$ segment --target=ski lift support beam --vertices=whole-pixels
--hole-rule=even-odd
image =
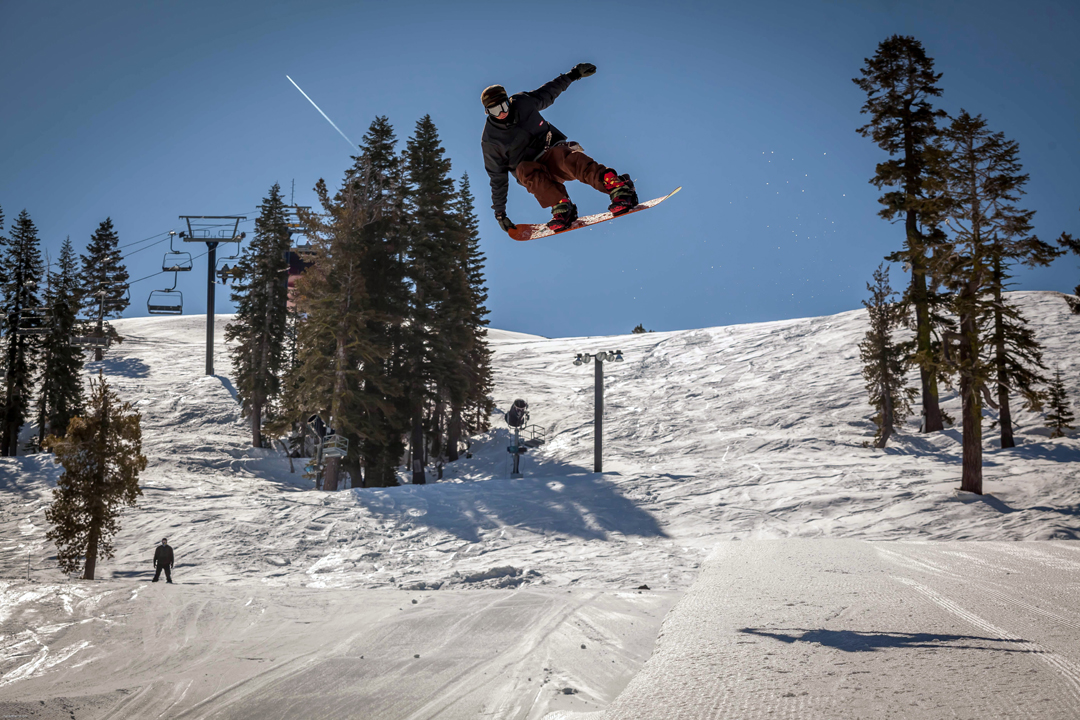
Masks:
[[[178,216],[185,221],[188,229],[182,234],[184,242],[194,242],[205,243],[208,251],[207,315],[206,344],[206,375],[214,375],[213,351],[214,345],[215,279],[216,261],[216,249],[220,242],[236,242],[239,250],[239,242],[245,237],[245,233],[239,233],[239,222],[248,219],[244,216]]]

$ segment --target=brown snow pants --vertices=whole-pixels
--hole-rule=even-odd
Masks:
[[[607,194],[603,181],[604,175],[610,168],[596,162],[582,151],[579,145],[563,143],[549,148],[538,160],[521,162],[514,171],[517,181],[534,196],[542,207],[554,207],[561,199],[570,197],[563,183],[573,180],[577,180],[591,186],[601,192]]]

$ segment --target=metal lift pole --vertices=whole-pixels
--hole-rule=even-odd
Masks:
[[[216,249],[221,242],[237,242],[237,257],[239,253],[239,244],[247,233],[238,233],[239,223],[247,218],[243,216],[179,216],[187,225],[187,229],[181,236],[185,242],[205,243],[208,253],[207,298],[206,355],[206,375],[214,375],[215,278],[217,268]]]
[[[602,473],[602,453],[604,398],[603,361],[594,357],[595,367],[594,412],[594,472]]]
[[[207,310],[206,345],[206,375],[214,376],[214,341],[215,287],[216,254],[217,242],[206,242],[209,253],[208,258]]]

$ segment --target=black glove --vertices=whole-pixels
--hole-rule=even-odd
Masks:
[[[504,231],[508,231],[516,229],[516,225],[509,219],[505,213],[501,212],[496,212],[495,217],[500,226]]]
[[[573,81],[596,74],[596,66],[590,63],[579,63],[567,74],[571,79]]]

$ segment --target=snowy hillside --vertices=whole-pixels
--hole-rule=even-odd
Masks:
[[[64,677],[66,702],[95,718],[95,708],[117,708],[119,688],[152,685],[162,676],[222,673],[219,686],[202,684],[192,697],[170,685],[169,698],[193,717],[210,717],[214,695],[263,671],[217,668],[236,653],[206,644],[191,659],[140,672],[130,685],[118,684],[93,664],[96,645],[108,657],[107,644],[88,630],[67,627],[118,614],[116,602],[143,600],[147,592],[154,544],[165,535],[177,552],[177,591],[198,583],[207,595],[148,606],[146,624],[129,631],[144,639],[158,621],[194,638],[196,618],[229,637],[242,638],[250,621],[236,614],[242,600],[290,624],[309,607],[323,607],[324,641],[383,626],[411,597],[440,606],[444,624],[477,612],[468,597],[536,599],[523,618],[592,628],[593,638],[620,649],[602,673],[592,659],[566,660],[577,640],[553,647],[553,631],[505,641],[523,655],[500,666],[507,684],[483,691],[505,703],[497,717],[538,717],[563,709],[596,710],[611,702],[645,661],[666,609],[695,582],[708,556],[731,540],[827,539],[851,541],[1066,540],[1080,539],[1080,440],[1049,439],[1038,413],[1016,412],[1018,448],[1004,451],[994,448],[995,433],[986,430],[984,499],[958,498],[960,429],[923,438],[913,418],[883,452],[862,446],[873,434],[856,348],[866,329],[863,310],[828,317],[607,338],[550,339],[492,330],[498,408],[524,397],[548,441],[522,459],[524,478],[510,479],[507,427],[496,417],[494,431],[473,440],[472,457],[447,466],[444,480],[429,485],[316,493],[277,451],[251,449],[235,397],[220,317],[215,376],[204,376],[204,317],[130,319],[115,323],[127,340],[87,369],[104,372],[118,394],[141,410],[148,467],[142,478],[143,498],[123,518],[115,559],[98,563],[99,582],[67,582],[53,566],[42,515],[59,472],[44,455],[0,460],[0,701],[51,697],[48,684]],[[1014,293],[1076,400],[1080,369],[1074,355],[1080,324],[1056,292]],[[606,364],[605,473],[592,473],[593,367],[572,365],[575,353],[622,349],[626,362]],[[463,694],[453,714],[393,706],[367,717],[473,717]],[[549,689],[573,676],[577,692],[544,694],[532,686],[545,678]],[[250,619],[263,635],[243,641],[288,644]],[[307,650],[299,630],[289,651],[299,659]],[[945,410],[959,419],[959,401],[948,395]],[[535,654],[542,645],[563,679]],[[140,717],[137,702],[113,717]],[[448,691],[435,689],[423,701],[446,700]],[[461,684],[431,667],[429,677]],[[514,674],[534,661],[537,674]],[[434,654],[450,663],[449,645]]]

